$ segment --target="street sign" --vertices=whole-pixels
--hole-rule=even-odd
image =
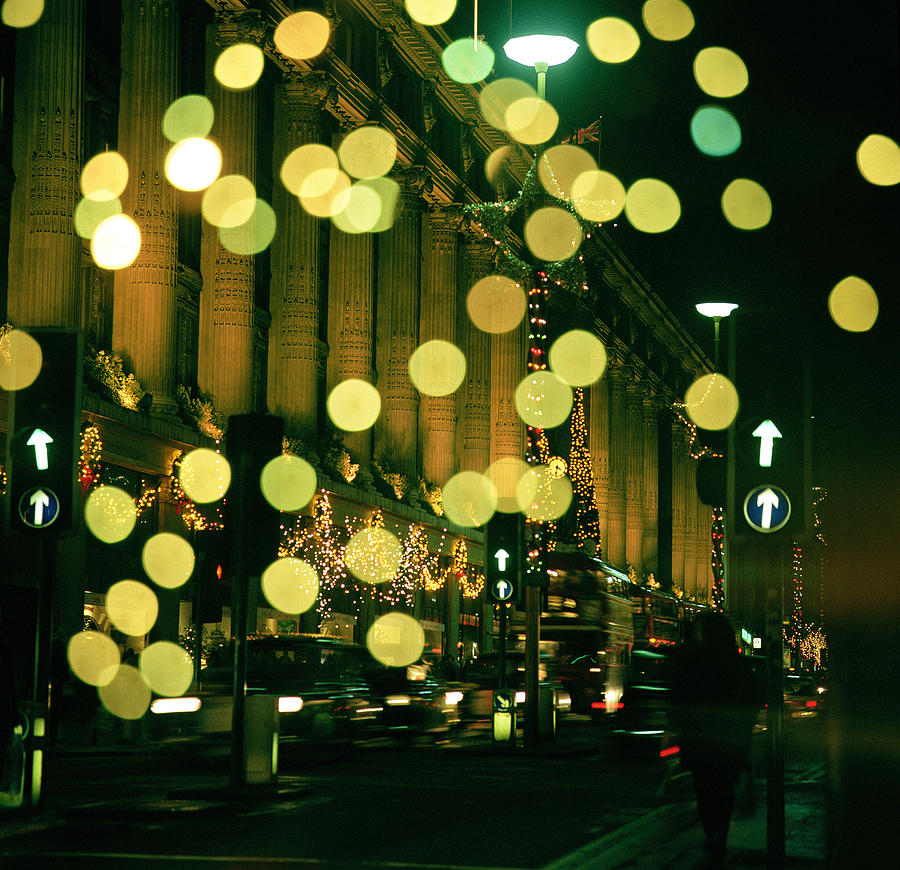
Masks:
[[[754,530],[764,533],[770,533],[780,530],[788,521],[791,514],[791,504],[787,494],[777,486],[766,484],[753,488],[746,496],[743,503],[743,514],[747,522]]]
[[[513,585],[506,578],[501,576],[494,580],[491,585],[491,595],[493,599],[501,603],[509,601],[515,591]]]
[[[496,603],[510,603],[518,599],[520,591],[521,537],[521,513],[508,514],[497,512],[488,522],[486,529],[486,574],[487,584],[491,598]]]
[[[514,693],[509,690],[495,690],[493,697],[493,708],[495,712],[508,712],[512,709],[514,700]]]
[[[760,467],[772,467],[774,441],[775,437],[779,439],[783,436],[771,419],[766,419],[755,428],[752,434],[754,438],[760,438],[760,444],[758,463]]]
[[[59,517],[59,500],[55,493],[48,488],[39,487],[26,490],[19,499],[18,514],[22,522],[29,527],[37,529],[49,526]]]

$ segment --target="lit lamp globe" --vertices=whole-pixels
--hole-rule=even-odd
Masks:
[[[578,48],[578,43],[567,37],[542,34],[534,34],[510,39],[504,45],[504,52],[511,60],[534,68],[538,76],[538,97],[545,99],[545,88],[546,74],[549,67],[562,64],[569,60]]]
[[[737,304],[725,302],[705,302],[695,304],[695,309],[703,316],[713,319],[714,323],[714,366],[718,371],[719,341],[719,326],[721,319],[729,316],[731,312],[739,307]]]

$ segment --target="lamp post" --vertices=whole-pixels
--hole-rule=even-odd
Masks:
[[[723,540],[723,570],[725,581],[723,590],[725,611],[729,612],[734,603],[732,592],[731,561],[731,548],[734,525],[735,457],[735,427],[733,422],[727,429],[726,456],[726,477]],[[728,318],[733,311],[738,308],[738,304],[725,302],[704,302],[695,305],[696,310],[703,316],[711,318],[714,323],[714,368],[718,373],[719,365],[719,341],[720,323],[723,318]],[[736,354],[735,349],[736,345],[734,323],[731,319],[729,333],[727,375],[731,383],[735,382]]]
[[[533,34],[510,39],[504,45],[504,51],[508,58],[523,65],[534,67],[538,81],[537,91],[540,99],[545,99],[546,85],[546,75],[549,67],[562,64],[570,59],[578,48],[578,43],[567,37],[542,34]]]

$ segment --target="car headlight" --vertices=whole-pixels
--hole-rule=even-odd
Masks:
[[[194,697],[177,697],[175,698],[158,698],[153,701],[150,706],[151,712],[156,714],[183,713],[195,712],[199,710],[201,706],[201,702],[200,698]]]
[[[388,706],[401,706],[410,705],[412,700],[410,696],[406,695],[392,695],[386,697],[385,701]]]
[[[449,706],[457,705],[462,702],[464,696],[463,692],[456,690],[445,692],[445,703]]]
[[[303,701],[301,697],[297,696],[283,696],[278,698],[278,713],[291,713],[300,711],[303,706]]]

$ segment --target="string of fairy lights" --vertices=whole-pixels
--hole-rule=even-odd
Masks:
[[[601,540],[599,520],[594,485],[593,464],[588,445],[583,388],[577,387],[573,392],[573,407],[570,426],[571,434],[568,473],[572,483],[576,504],[576,518],[574,534],[576,546],[586,550],[589,542],[593,542],[596,556],[601,557]]]

